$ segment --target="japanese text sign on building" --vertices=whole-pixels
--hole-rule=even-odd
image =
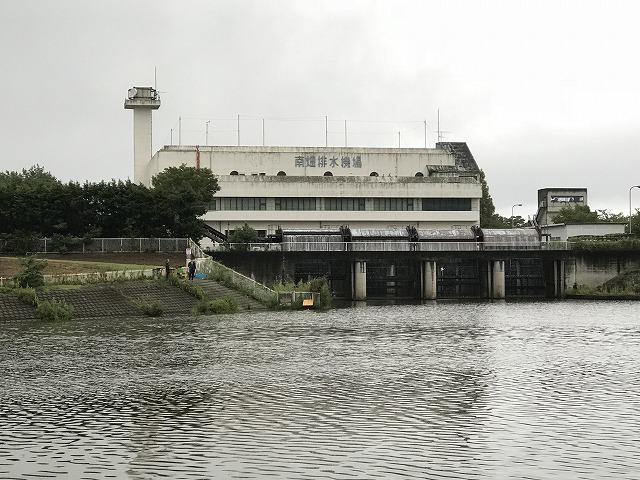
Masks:
[[[332,156],[310,154],[306,155],[295,155],[295,167],[305,168],[309,167],[314,168],[362,168],[362,162],[361,155],[344,155],[338,156],[334,155]]]

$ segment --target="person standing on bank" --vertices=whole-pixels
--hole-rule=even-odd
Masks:
[[[169,259],[166,259],[165,266],[166,273],[166,277],[167,281],[169,279],[170,269],[170,264]]]
[[[193,280],[195,278],[196,264],[195,260],[191,260],[188,265],[188,278],[189,280]]]

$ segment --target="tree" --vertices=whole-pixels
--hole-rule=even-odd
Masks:
[[[480,200],[480,226],[483,228],[511,228],[511,218],[503,217],[495,212],[495,207],[491,196],[489,192],[489,188],[485,176],[484,172],[480,169],[480,177],[482,189],[482,197]],[[522,224],[514,222],[514,225],[520,226],[525,223],[523,220]]]
[[[620,223],[628,223],[628,216],[624,215],[623,213],[619,213],[615,214],[605,209],[603,210],[596,210],[598,215],[599,221],[603,222]]]
[[[227,237],[227,242],[233,250],[247,251],[250,243],[254,243],[258,241],[258,232],[246,223],[241,227],[237,228]]]
[[[635,213],[632,215],[630,219],[631,223],[631,234],[636,237],[640,237],[640,210],[636,209]],[[628,230],[627,228],[627,232],[628,234]]]
[[[204,227],[199,217],[207,212],[209,203],[214,195],[219,189],[217,178],[208,168],[199,169],[183,165],[179,167],[170,167],[160,173],[152,179],[153,190],[156,204],[158,208],[158,220],[169,236],[198,238],[202,238],[204,231]]]
[[[588,205],[576,205],[572,207],[571,206],[562,208],[557,214],[553,215],[552,219],[553,223],[560,224],[578,224],[597,223],[601,221],[597,211],[592,211]]]
[[[30,256],[21,260],[22,269],[15,278],[20,288],[34,288],[44,285],[44,277],[42,273],[47,264],[47,261],[38,259],[34,256]]]

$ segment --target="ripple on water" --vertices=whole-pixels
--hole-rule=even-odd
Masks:
[[[0,331],[0,477],[25,478],[346,478],[631,478],[640,468],[637,455],[640,397],[640,331],[636,303],[533,302],[529,303],[449,303],[420,306],[372,307],[323,313],[259,313],[233,316],[166,319],[100,320],[61,324],[25,323]]]

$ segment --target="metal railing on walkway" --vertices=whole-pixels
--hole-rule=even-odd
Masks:
[[[251,278],[247,277],[228,267],[208,257],[198,259],[198,271],[223,284],[234,287],[244,293],[256,299],[265,303],[273,302],[277,301],[277,293],[273,290]]]
[[[101,253],[134,252],[140,253],[145,252],[185,252],[191,241],[189,238],[94,238],[86,240],[75,238],[71,241],[56,239],[45,237],[38,240],[28,247],[31,253]],[[5,250],[4,246],[0,244],[0,250]]]
[[[324,251],[347,252],[441,252],[476,251],[524,251],[547,250],[567,250],[571,248],[570,243],[565,241],[539,242],[417,242],[395,241],[366,241],[360,242],[295,242],[238,244],[220,245],[215,251],[249,251],[256,252],[279,251]]]

